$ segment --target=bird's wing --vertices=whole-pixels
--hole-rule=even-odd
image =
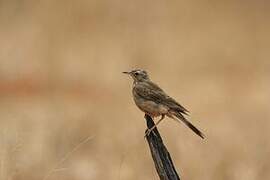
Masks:
[[[145,99],[156,102],[157,103],[163,104],[167,106],[172,109],[181,113],[188,114],[189,111],[172,98],[165,93],[159,86],[154,83],[149,81],[150,82],[142,82],[135,85],[133,89],[137,95],[138,95]]]

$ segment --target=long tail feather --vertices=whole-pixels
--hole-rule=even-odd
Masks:
[[[203,139],[204,139],[205,135],[198,129],[185,118],[181,113],[176,112],[175,111],[174,116],[178,117],[176,118],[178,119],[174,118],[176,120],[180,120],[186,125],[195,133]]]

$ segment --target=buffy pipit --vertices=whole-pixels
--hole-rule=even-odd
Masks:
[[[127,72],[122,72],[129,75],[133,78],[133,87],[132,92],[135,103],[138,107],[142,111],[153,118],[156,117],[161,116],[161,118],[152,128],[147,131],[146,135],[148,135],[164,118],[166,116],[178,121],[182,121],[186,125],[195,133],[202,138],[204,138],[204,134],[193,125],[186,119],[184,115],[188,115],[189,111],[172,98],[165,93],[160,87],[151,81],[146,71],[138,69]]]

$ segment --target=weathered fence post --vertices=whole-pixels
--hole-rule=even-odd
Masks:
[[[147,140],[150,148],[151,153],[155,166],[157,172],[160,178],[160,180],[180,180],[180,179],[176,171],[173,163],[169,153],[166,148],[158,131],[155,127],[152,132],[148,135],[146,137]],[[154,126],[154,122],[150,116],[146,115],[145,116],[145,117],[148,129],[149,129]]]

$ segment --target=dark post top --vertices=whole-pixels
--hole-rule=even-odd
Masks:
[[[148,142],[153,160],[155,165],[156,170],[160,178],[160,180],[180,180],[180,179],[176,171],[173,163],[169,153],[166,148],[158,131],[155,127],[152,132],[148,135],[146,135],[146,138]],[[154,122],[150,116],[146,115],[145,116],[145,117],[148,129],[150,129],[154,126]]]

